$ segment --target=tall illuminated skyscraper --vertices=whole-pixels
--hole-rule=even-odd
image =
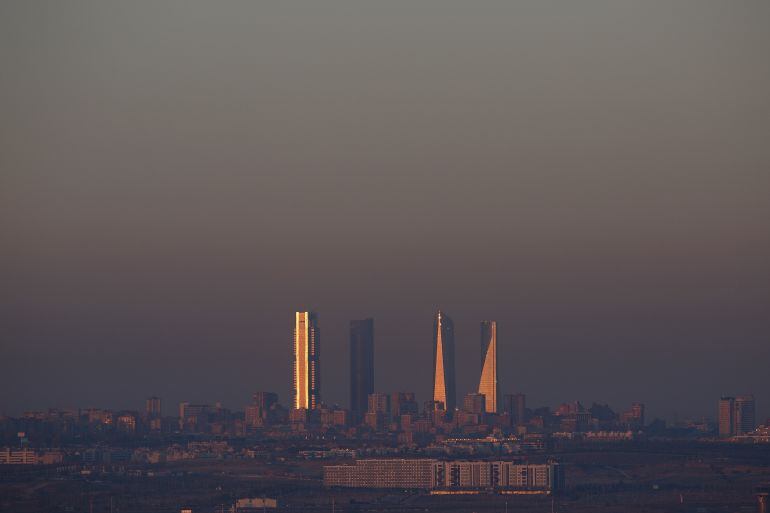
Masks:
[[[363,320],[354,320],[350,322],[350,409],[355,422],[359,422],[367,411],[369,395],[374,393],[374,319],[365,319]]]
[[[317,314],[312,312],[296,312],[293,342],[293,370],[292,409],[314,409],[320,405],[320,337]]]
[[[446,411],[450,416],[454,413],[456,402],[455,364],[454,351],[454,329],[452,320],[439,310],[434,320],[433,339],[433,401],[443,403]]]
[[[497,342],[496,321],[481,321],[481,372],[478,393],[485,396],[486,413],[498,413],[498,396],[497,365]]]

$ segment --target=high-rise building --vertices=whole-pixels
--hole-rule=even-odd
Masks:
[[[389,415],[390,411],[390,395],[383,393],[373,393],[368,396],[368,407],[367,411],[370,413],[380,413],[384,415]]]
[[[526,396],[522,393],[515,394],[506,394],[503,398],[503,408],[504,412],[509,414],[511,419],[511,423],[515,425],[526,423],[528,419],[526,417]]]
[[[161,416],[161,399],[155,396],[146,399],[146,409],[145,411],[148,418],[156,418]]]
[[[374,392],[374,320],[369,319],[350,321],[350,407],[354,421],[359,423],[363,414],[367,412],[367,405],[368,396]]]
[[[272,414],[274,408],[278,403],[278,397],[276,393],[268,392],[256,392],[253,396],[253,401],[251,405],[246,406],[245,411],[245,422],[248,427],[253,428],[262,427],[274,419]]]
[[[386,422],[389,422],[390,418],[390,395],[383,393],[373,393],[368,396],[368,409],[364,416],[365,424],[369,425],[372,429],[379,430],[383,428]]]
[[[719,436],[724,437],[728,437],[734,435],[735,403],[735,398],[724,396],[719,399],[718,426]]]
[[[486,412],[491,413],[498,413],[498,393],[499,391],[497,377],[497,334],[495,321],[481,321],[481,372],[478,393],[485,396]]]
[[[486,399],[484,394],[478,393],[470,393],[465,396],[463,403],[463,411],[473,414],[481,415],[487,411],[486,404]]]
[[[632,403],[631,409],[621,413],[620,418],[621,422],[629,429],[634,430],[644,428],[644,418],[645,404],[638,402]]]
[[[216,411],[211,405],[205,404],[192,404],[188,402],[181,402],[179,405],[179,422],[180,430],[194,432],[198,432],[204,430],[209,421],[209,416]]]
[[[263,411],[267,411],[269,410],[278,403],[278,394],[271,392],[257,392],[253,394],[253,404],[258,407]]]
[[[753,395],[735,396],[734,423],[734,434],[739,435],[744,435],[752,432],[755,428],[755,401]]]
[[[315,312],[296,312],[293,341],[293,369],[292,392],[292,409],[316,409],[320,404],[320,333],[318,323],[318,317]]]
[[[410,414],[416,417],[419,412],[419,407],[416,401],[414,392],[396,392],[391,394],[391,401],[390,399],[391,410],[390,415],[393,420],[398,419],[401,415]]]
[[[454,349],[454,329],[452,320],[439,310],[434,318],[433,341],[433,401],[442,403],[447,413],[451,416],[455,410],[456,400],[455,366]]]

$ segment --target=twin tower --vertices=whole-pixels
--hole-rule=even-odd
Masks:
[[[293,372],[292,407],[296,409],[313,409],[320,406],[320,334],[317,314],[310,312],[296,312],[293,342]],[[374,393],[374,319],[350,321],[350,407],[355,417],[367,412],[369,394]],[[452,320],[439,310],[434,318],[433,337],[433,402],[442,404],[448,413],[454,412],[456,405],[455,357],[454,326]],[[485,396],[485,408],[488,413],[498,412],[497,347],[496,321],[481,321],[481,370],[477,394]]]
[[[449,317],[439,310],[434,318],[433,341],[433,402],[442,404],[448,413],[454,412],[456,403],[454,324]],[[497,375],[497,337],[495,321],[481,321],[481,369],[478,390],[478,394],[483,395],[485,399],[485,409],[487,413],[496,413],[498,409],[498,397],[499,391]]]

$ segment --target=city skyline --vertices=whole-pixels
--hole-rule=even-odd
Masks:
[[[684,0],[680,2],[471,2],[460,0],[405,2],[122,2],[0,1],[0,471],[0,509],[19,513],[106,512],[230,513],[450,511],[458,513],[672,511],[766,511],[770,495],[770,125],[770,1]]]
[[[356,362],[365,368],[368,382],[363,384],[370,392],[364,395],[360,406],[365,414],[369,394],[405,392],[413,393],[414,389],[405,387],[386,389],[374,387],[374,374],[377,367],[374,351],[374,317],[349,321],[350,342],[348,346],[346,359],[349,363],[347,379],[348,403],[343,396],[333,397],[328,401],[321,401],[320,374],[321,362],[319,313],[314,311],[296,311],[294,315],[294,322],[292,330],[292,360],[290,386],[287,403],[293,408],[297,406],[310,410],[324,404],[348,408],[354,416],[356,412],[353,404],[356,361],[353,356],[363,347],[364,360]],[[461,409],[462,399],[467,394],[486,395],[481,391],[484,371],[494,369],[490,375],[496,376],[497,366],[497,321],[480,321],[481,331],[481,371],[476,370],[476,386],[465,390],[458,390],[455,382],[455,394],[448,394],[449,386],[444,392],[450,399],[454,396],[454,407]],[[438,369],[443,367],[437,357],[440,341],[443,353],[444,337],[449,344],[447,361],[454,360],[454,322],[439,308],[433,317],[433,348],[434,352],[432,390],[428,396],[431,400],[437,400]],[[757,413],[753,392],[746,395],[723,396],[716,408],[698,415],[684,415],[685,419],[710,418],[718,425],[719,432],[723,431],[722,404],[726,398],[731,400],[728,432],[742,434],[735,427],[736,419],[741,418],[739,404],[750,403],[750,418],[752,422],[762,417],[762,413]],[[516,386],[502,390],[496,380],[497,388],[497,411],[501,413],[505,409],[500,402],[501,398],[525,394],[530,397],[538,397],[537,389]],[[190,396],[182,394],[177,402],[169,401],[174,405],[220,404],[219,398],[208,397],[204,400],[190,402]],[[61,407],[81,409],[83,404],[58,405],[47,404],[36,407],[24,408],[15,413]],[[154,408],[160,408],[160,397],[153,395],[145,398],[145,406],[148,412],[152,401]],[[570,398],[564,396],[552,402],[545,401],[541,406],[555,406]],[[621,401],[607,401],[607,397],[594,397],[589,400],[600,403]],[[297,369],[304,369],[299,380],[304,386],[297,387]],[[454,369],[447,368],[445,376],[456,374],[457,367],[453,364]],[[267,384],[262,389],[277,390],[282,387]],[[460,370],[467,372],[472,365],[461,365]],[[486,366],[488,357],[494,362],[493,366]],[[250,396],[254,392],[243,389],[242,393]],[[492,406],[486,404],[486,412],[493,412]],[[640,398],[625,398],[626,402],[635,401]],[[87,403],[88,408],[104,406]],[[664,415],[658,415],[665,420],[672,420]],[[238,408],[240,403],[237,399],[233,404]],[[277,402],[281,394],[274,394]],[[332,355],[331,360],[337,359],[337,355]],[[675,413],[673,420],[680,417]],[[418,399],[423,395],[417,392]]]
[[[480,5],[452,1],[417,7],[357,5],[336,12],[277,4],[204,5],[151,10],[131,2],[118,8],[58,2],[6,2],[0,5],[2,48],[0,167],[0,354],[2,361],[0,411],[80,404],[133,404],[137,395],[154,392],[172,402],[190,397],[236,404],[276,382],[284,402],[289,395],[286,326],[293,310],[323,311],[325,356],[323,387],[329,397],[348,402],[347,353],[350,319],[377,318],[378,388],[406,389],[428,398],[432,384],[421,375],[431,363],[430,318],[439,305],[456,321],[456,361],[478,361],[478,321],[493,318],[500,328],[498,379],[507,390],[525,390],[536,403],[555,404],[568,392],[584,400],[644,400],[658,417],[711,415],[714,396],[770,389],[766,367],[770,311],[770,200],[770,143],[768,2],[727,9],[716,0],[704,0],[675,10],[644,2],[595,6],[503,3]],[[458,392],[477,389],[476,365],[456,372]],[[141,375],[142,394],[129,390]],[[760,400],[758,415],[770,413]]]

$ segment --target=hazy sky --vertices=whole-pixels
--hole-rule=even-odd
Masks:
[[[276,390],[286,404],[290,383],[290,341],[294,309],[318,310],[322,329],[322,396],[326,402],[348,404],[348,321],[375,317],[377,390],[415,390],[421,402],[431,393],[432,315],[438,306],[456,321],[459,397],[478,385],[480,319],[498,320],[502,391],[524,391],[532,405],[556,405],[563,401],[609,401],[618,411],[641,399],[654,416],[714,415],[719,394],[756,393],[761,419],[770,413],[770,1],[459,2],[461,1],[375,2],[76,2],[3,1],[0,10],[0,414],[51,406],[141,407],[145,395],[160,394],[170,415],[179,400],[212,401],[240,410],[255,390]]]

